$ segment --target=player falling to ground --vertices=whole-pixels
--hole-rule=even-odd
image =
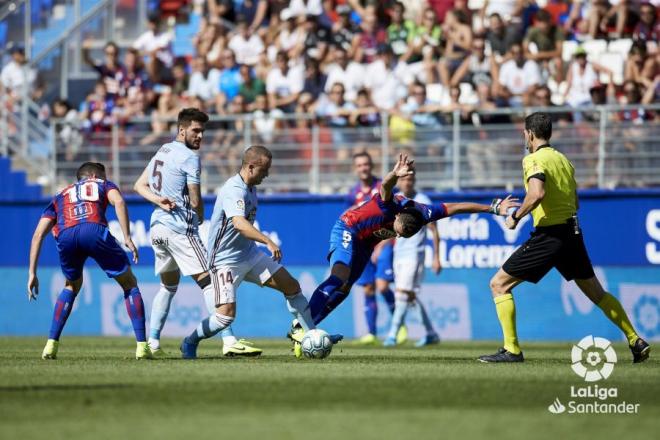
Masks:
[[[380,241],[396,237],[409,238],[416,234],[424,225],[455,214],[488,212],[505,216],[508,208],[518,206],[515,199],[494,199],[490,206],[466,202],[429,205],[418,203],[401,195],[394,196],[392,191],[399,178],[414,174],[413,161],[409,161],[407,155],[400,154],[392,171],[385,176],[379,192],[372,197],[370,201],[356,208],[347,211],[338,219],[331,232],[329,258],[331,266],[331,275],[316,288],[310,300],[310,305],[314,324],[318,324],[347,297],[352,286],[359,277],[370,258],[375,247]],[[303,331],[294,323],[290,332],[293,336]],[[294,351],[297,356],[301,349],[294,341]]]
[[[160,335],[166,321],[172,301],[179,285],[181,275],[192,277],[202,289],[209,314],[215,311],[213,288],[208,271],[206,249],[199,235],[199,226],[204,220],[204,209],[200,188],[201,165],[198,153],[208,117],[205,113],[195,108],[186,108],[179,113],[177,123],[177,135],[174,141],[163,145],[153,157],[135,184],[135,191],[155,205],[150,224],[151,243],[155,254],[155,273],[160,276],[161,286],[153,302],[150,321],[149,345],[155,357],[167,356],[160,346]],[[240,355],[251,356],[260,355],[262,351],[243,340],[237,340],[228,326],[223,333],[223,354],[230,356]]]
[[[526,195],[521,206],[507,218],[505,224],[510,229],[515,229],[520,219],[531,212],[535,228],[530,238],[515,251],[489,282],[504,337],[504,346],[494,354],[481,356],[479,360],[483,362],[521,362],[525,359],[518,343],[515,320],[516,314],[512,289],[525,280],[537,284],[554,266],[567,281],[574,280],[583,293],[602,310],[607,317],[622,330],[628,341],[635,363],[644,361],[649,356],[650,346],[637,334],[620,303],[614,296],[604,290],[594,273],[583,239],[576,215],[579,206],[573,165],[566,157],[549,144],[552,133],[551,116],[545,113],[533,113],[525,119],[524,136],[526,148],[530,154],[523,159],[523,176]]]
[[[215,204],[210,227],[208,247],[208,259],[215,296],[210,299],[215,305],[215,312],[201,322],[192,334],[185,338],[181,345],[182,356],[187,359],[195,359],[199,341],[209,338],[231,324],[236,315],[236,291],[243,280],[275,289],[283,293],[286,299],[288,309],[306,330],[315,328],[310,312],[308,301],[302,293],[298,281],[280,264],[282,253],[279,246],[253,226],[256,217],[258,201],[256,188],[268,175],[272,160],[272,153],[262,145],[253,145],[244,152],[240,172],[226,181],[220,190]],[[265,244],[271,256],[258,249],[256,242]],[[334,337],[333,342],[339,341],[340,337]]]
[[[360,338],[357,343],[363,345],[372,345],[378,343],[377,334],[377,316],[378,310],[376,292],[381,294],[388,306],[390,313],[394,313],[395,301],[394,294],[388,285],[393,281],[392,254],[393,245],[392,240],[386,240],[379,244],[374,253],[374,257],[366,265],[362,273],[355,283],[363,288],[365,299],[364,307],[368,333]],[[354,172],[360,181],[349,191],[348,199],[349,209],[359,206],[369,201],[380,190],[381,180],[373,175],[373,161],[368,152],[358,152],[353,157]],[[401,343],[406,340],[406,326],[402,326],[398,336]]]
[[[397,335],[400,329],[404,324],[407,311],[410,307],[417,306],[426,334],[415,345],[419,347],[439,343],[439,336],[435,330],[423,304],[417,297],[419,293],[424,274],[427,227],[432,232],[432,269],[435,274],[439,274],[441,267],[439,255],[439,247],[440,239],[436,222],[430,222],[410,238],[397,238],[394,245],[394,271],[396,304],[389,332],[383,346],[394,346],[398,344]],[[415,175],[399,177],[397,185],[402,196],[415,202],[425,205],[431,205],[431,201],[425,194],[415,191]]]
[[[131,321],[137,342],[136,359],[143,359],[153,357],[146,343],[144,304],[127,256],[109,231],[105,213],[108,203],[114,206],[123,235],[124,243],[132,253],[134,263],[138,262],[138,252],[131,239],[128,212],[124,201],[117,186],[106,178],[105,167],[99,163],[85,162],[79,168],[76,175],[77,181],[56,194],[43,213],[33,235],[30,251],[28,294],[29,300],[36,299],[39,292],[39,283],[37,275],[37,265],[43,240],[51,229],[55,238],[62,271],[66,279],[64,287],[57,299],[48,340],[42,354],[42,359],[56,359],[60,336],[73,307],[74,302],[83,282],[83,266],[88,257],[93,258],[109,277],[115,279],[123,290],[126,308]]]

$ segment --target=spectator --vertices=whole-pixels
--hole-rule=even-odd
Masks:
[[[574,60],[570,65],[568,69],[566,82],[567,82],[566,90],[564,93],[565,102],[572,107],[576,107],[592,105],[592,102],[590,90],[600,83],[598,73],[608,73],[610,76],[610,83],[613,82],[612,77],[612,72],[608,69],[587,60],[587,54],[583,47],[578,47],[574,55]]]
[[[256,132],[259,137],[259,141],[263,143],[271,143],[273,140],[275,131],[279,126],[279,122],[278,117],[282,115],[281,111],[277,109],[270,111],[268,104],[268,97],[264,94],[256,96],[254,104],[253,123]]]
[[[216,98],[216,109],[217,113],[222,114],[225,112],[225,105],[233,100],[239,91],[241,82],[240,69],[236,61],[235,56],[232,50],[226,49],[221,56],[222,67],[220,71],[219,86],[219,93]]]
[[[82,107],[81,117],[83,120],[83,126],[87,132],[97,133],[102,132],[110,132],[112,127],[115,122],[114,114],[116,106],[115,96],[109,94],[107,90],[106,83],[102,80],[98,80],[92,93],[88,95],[85,102]],[[96,140],[106,141],[108,139],[100,138]]]
[[[328,46],[330,39],[330,30],[324,27],[318,26],[317,16],[313,15],[307,15],[304,24],[306,35],[304,42],[304,56],[316,59],[320,61],[324,60],[327,54]]]
[[[415,32],[415,25],[413,21],[404,19],[405,7],[401,2],[397,1],[393,5],[390,12],[391,16],[391,24],[386,28],[387,36],[387,42],[391,47],[394,54],[398,57],[403,57],[408,50],[408,42]]]
[[[262,39],[256,33],[252,33],[244,17],[239,17],[239,18],[236,24],[236,33],[230,40],[228,46],[236,56],[236,59],[239,64],[246,64],[251,66],[257,63],[260,55],[264,50],[264,45]]]
[[[296,26],[296,17],[293,16],[288,8],[282,10],[280,15],[282,22],[281,28],[275,40],[275,43],[269,47],[269,51],[271,50],[275,51],[275,54],[280,51],[286,51],[289,57],[294,59],[300,56],[303,51],[306,34],[304,27],[300,26]]]
[[[426,92],[426,87],[423,83],[417,82],[411,85],[411,94],[406,100],[402,102],[394,112],[394,114],[413,123],[416,128],[427,129],[436,129],[441,127],[441,123],[437,116],[437,112],[441,110],[440,106],[428,100]],[[428,137],[423,134],[421,139],[428,140]]]
[[[120,91],[120,87],[119,80],[122,75],[123,67],[119,61],[119,47],[113,42],[108,42],[104,47],[104,60],[102,63],[92,59],[90,55],[90,51],[92,40],[84,40],[82,46],[82,55],[84,62],[98,72],[100,78],[104,83],[108,95],[115,97],[119,95]]]
[[[413,81],[413,76],[407,63],[396,58],[392,48],[388,45],[380,45],[377,52],[378,56],[376,61],[367,66],[364,85],[371,93],[371,97],[375,105],[380,109],[388,110],[393,108],[398,101],[407,95],[407,88]]]
[[[408,50],[401,58],[410,63],[418,62],[423,59],[424,51],[436,52],[439,48],[442,35],[442,28],[438,23],[435,13],[432,9],[428,8],[423,11],[421,24],[415,27],[410,36],[408,42]]]
[[[78,113],[67,100],[62,99],[58,99],[53,102],[53,108],[52,113],[53,117],[59,120],[55,126],[56,140],[56,151],[64,150],[64,160],[69,161],[74,161],[80,149],[82,142],[79,130],[79,120]]]
[[[162,65],[169,69],[173,66],[174,59],[171,46],[174,39],[174,33],[165,30],[161,19],[159,13],[151,13],[148,18],[148,30],[138,37],[132,46],[150,59],[150,64]]]
[[[555,106],[552,101],[552,93],[548,86],[542,85],[537,87],[532,94],[531,99],[531,105],[537,107],[550,108]],[[550,112],[550,117],[553,123],[559,124],[560,126],[564,126],[569,122],[571,122],[571,117],[570,113],[558,112]],[[582,117],[581,114],[576,113],[581,121]]]
[[[489,29],[486,35],[486,39],[490,46],[492,52],[495,56],[497,62],[501,62],[503,58],[507,55],[512,45],[519,40],[520,36],[517,27],[510,25],[506,25],[499,14],[494,13],[489,16]]]
[[[243,16],[249,25],[248,29],[250,34],[256,33],[258,31],[264,26],[268,24],[266,20],[268,8],[268,0],[242,0],[240,1],[234,1],[234,11],[235,17]]]
[[[204,23],[203,25],[213,24],[214,25],[220,23],[222,19],[233,21],[234,17],[234,2],[231,0],[206,0],[204,12],[203,16],[208,17],[208,23]]]
[[[370,63],[376,58],[376,49],[379,44],[386,42],[387,37],[385,32],[379,25],[375,14],[368,14],[363,19],[361,25],[362,31],[355,36],[352,43],[353,60],[359,63]]]
[[[251,108],[257,96],[266,93],[266,87],[264,82],[260,79],[253,76],[253,73],[250,67],[246,65],[242,65],[239,70],[242,82],[239,89],[239,94],[243,99],[246,109]]]
[[[468,23],[466,14],[462,11],[454,9],[448,12],[443,27],[444,36],[446,43],[443,60],[439,66],[439,72],[444,85],[449,85],[449,80],[453,74],[470,52],[472,41],[472,31],[471,27]]]
[[[480,12],[482,19],[487,16],[490,17],[494,14],[497,14],[506,24],[513,23],[519,23],[524,7],[527,2],[524,0],[485,0],[485,1]]]
[[[177,116],[180,109],[179,101],[177,97],[172,91],[171,87],[163,86],[158,101],[156,109],[151,113],[151,133],[140,141],[140,145],[148,145],[156,142],[159,138],[171,132],[175,125]]]
[[[121,108],[121,117],[125,121],[133,117],[143,116],[149,104],[154,98],[151,88],[151,84],[138,51],[133,48],[129,48],[124,55],[124,68],[119,75],[120,92],[119,97],[118,104]]]
[[[599,35],[606,37],[620,38],[626,35],[630,35],[632,28],[632,23],[634,15],[631,9],[632,0],[624,0],[612,1],[608,4],[606,0],[604,6],[602,0],[595,0],[595,3],[602,6],[596,10],[603,13],[598,15],[599,20],[598,23],[598,33],[591,34],[594,38]]]
[[[563,79],[562,45],[564,38],[563,30],[559,26],[553,25],[550,13],[545,10],[539,10],[536,14],[536,18],[534,26],[528,30],[523,43],[524,52],[527,59],[536,61],[544,71],[549,71],[549,76],[553,76],[559,84]]]
[[[37,78],[37,72],[28,66],[26,57],[23,47],[15,46],[10,49],[12,60],[4,67],[0,73],[0,93],[6,92],[11,100],[19,100],[23,93],[25,87],[27,95],[34,99],[39,93],[35,87]]]
[[[172,93],[177,97],[181,97],[188,93],[189,85],[189,76],[185,60],[181,59],[176,61],[171,72],[172,77],[171,81],[167,81],[170,85]]]
[[[310,95],[312,102],[316,101],[324,91],[327,80],[327,76],[320,70],[319,61],[314,59],[309,58],[305,60],[305,76],[303,89],[303,93]]]
[[[644,2],[640,5],[639,20],[633,31],[633,38],[636,40],[640,40],[656,42],[660,41],[660,23],[657,18],[657,12],[655,7],[653,4]]]
[[[646,44],[642,39],[633,43],[629,52],[628,58],[626,61],[624,71],[624,79],[641,84],[645,87],[650,86],[658,72],[657,73],[658,67],[655,56],[648,56]]]
[[[338,5],[336,10],[338,15],[338,19],[334,24],[332,28],[331,39],[331,44],[334,46],[343,48],[348,53],[350,53],[352,46],[352,42],[356,35],[356,31],[350,19],[351,10],[349,6],[344,4],[345,5]]]
[[[367,89],[362,89],[358,91],[355,106],[355,110],[350,114],[349,121],[350,125],[364,128],[371,127],[371,128],[380,126],[380,113],[377,108],[373,103],[370,97]],[[366,132],[369,139],[373,138],[373,131]]]
[[[335,147],[340,148],[337,154],[337,160],[344,160],[348,158],[349,151],[344,147],[349,147],[352,140],[351,134],[347,129],[350,125],[350,117],[356,107],[351,103],[345,100],[345,90],[343,84],[337,83],[332,86],[329,94],[321,97],[315,107],[315,112],[322,120],[326,126],[331,127],[332,141]]]
[[[287,113],[292,113],[295,109],[295,103],[303,89],[304,80],[303,65],[289,66],[289,60],[286,52],[279,52],[276,57],[276,67],[272,69],[268,75],[266,82],[266,88],[269,98],[269,107],[274,109],[277,108]]]
[[[292,15],[297,16],[319,16],[323,13],[323,9],[321,0],[291,0],[288,7]]]
[[[516,43],[511,46],[509,54],[510,59],[503,64],[499,70],[496,96],[507,101],[510,106],[517,107],[528,104],[530,95],[537,85],[541,85],[541,77],[539,68],[535,61],[531,60],[525,60],[521,44]]]
[[[485,40],[481,37],[475,37],[472,42],[472,52],[460,65],[451,78],[450,85],[455,87],[461,82],[469,82],[476,87],[480,84],[486,84],[490,88],[497,78],[497,65],[492,56],[485,55]]]
[[[218,86],[220,82],[220,70],[213,68],[209,68],[206,56],[199,55],[193,59],[192,68],[192,74],[190,78],[187,91],[187,95],[191,97],[199,97],[204,104],[202,108],[212,108],[219,91]]]
[[[356,97],[358,90],[363,87],[364,81],[364,68],[361,64],[354,61],[349,61],[347,51],[337,46],[334,51],[334,64],[328,68],[328,77],[325,88],[326,93],[330,91],[331,87],[336,83],[340,83],[344,86],[346,93],[345,98],[352,102]]]
[[[196,52],[198,56],[204,56],[210,66],[215,67],[219,65],[220,61],[220,56],[224,49],[227,48],[228,42],[226,28],[220,24],[206,24],[195,39],[194,42]]]

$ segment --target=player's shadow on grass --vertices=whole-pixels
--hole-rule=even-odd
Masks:
[[[85,390],[119,389],[124,388],[129,388],[135,386],[130,384],[48,384],[44,385],[26,385],[4,386],[0,386],[0,392],[12,392],[35,391],[62,391]]]

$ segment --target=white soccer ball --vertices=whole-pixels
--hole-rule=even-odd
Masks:
[[[305,333],[301,343],[302,351],[303,355],[307,358],[314,359],[323,359],[330,355],[333,345],[327,332],[319,329],[314,329]]]

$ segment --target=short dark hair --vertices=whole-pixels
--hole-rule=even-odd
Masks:
[[[354,154],[353,153],[352,159],[354,162],[356,158],[362,157],[366,157],[369,161],[369,163],[373,164],[373,161],[371,155],[366,151],[361,151]]]
[[[421,213],[417,209],[411,208],[406,208],[400,213],[399,217],[402,227],[402,232],[404,236],[409,237],[417,233],[423,227],[425,222]]]
[[[100,177],[105,177],[106,172],[105,167],[102,163],[98,162],[85,162],[77,169],[76,176],[77,180],[80,180],[86,177],[93,175]]]
[[[209,119],[208,115],[202,111],[196,108],[185,108],[179,112],[177,122],[177,126],[184,127],[184,128],[189,127],[193,120],[202,124],[206,124]]]
[[[256,160],[261,157],[265,157],[272,161],[272,154],[269,149],[262,145],[252,145],[245,150],[242,161],[242,166],[244,166],[251,162]]]
[[[550,115],[547,113],[540,112],[536,112],[531,114],[525,118],[525,130],[530,131],[536,138],[540,139],[549,140],[552,135],[552,121]]]

